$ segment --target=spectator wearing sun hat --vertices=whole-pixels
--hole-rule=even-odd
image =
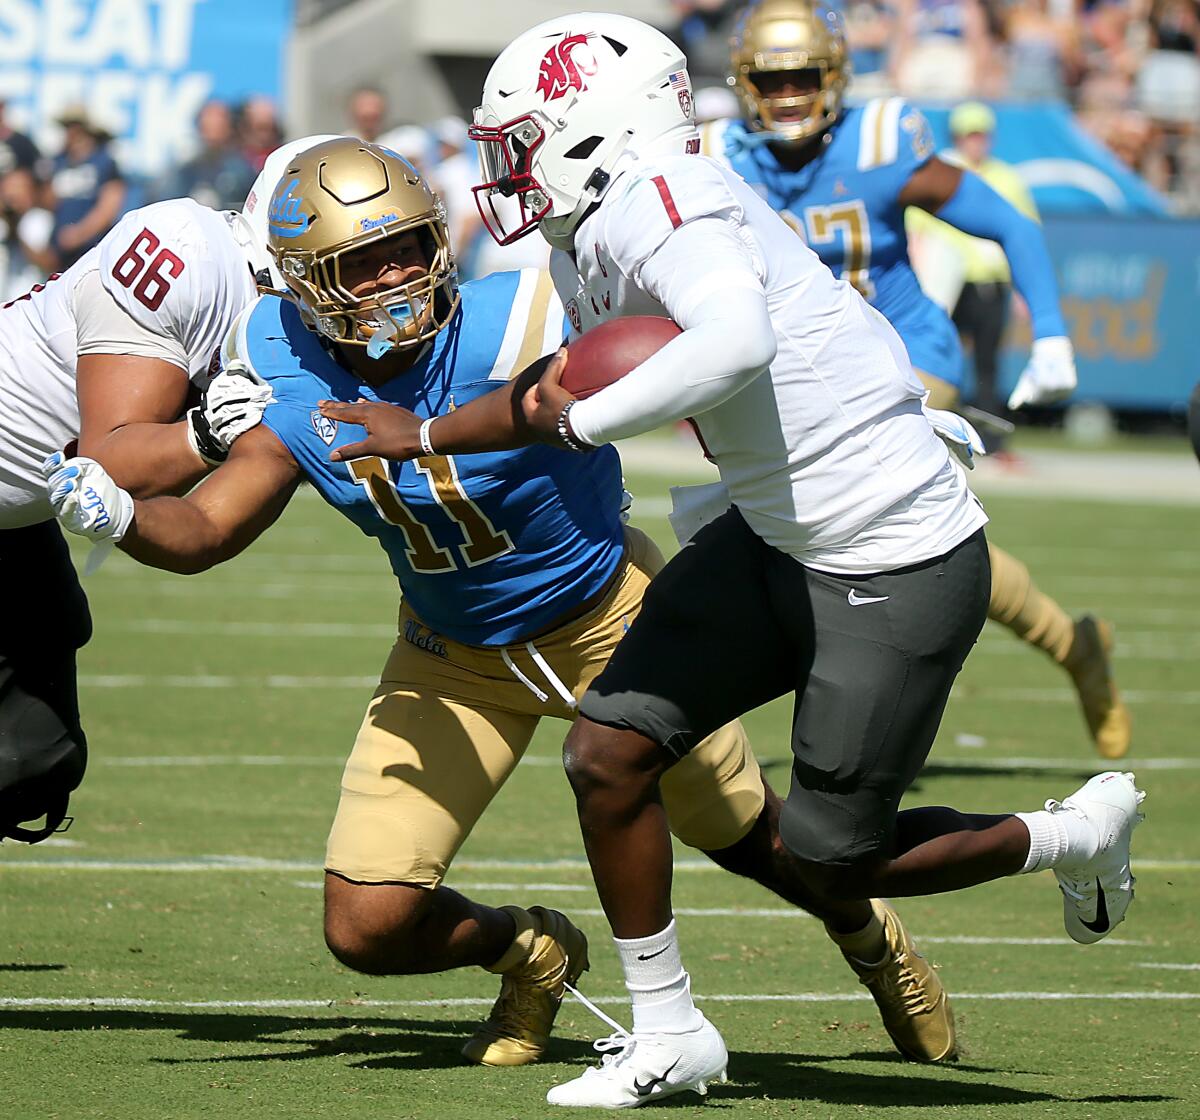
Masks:
[[[100,241],[121,215],[126,194],[124,177],[107,148],[114,135],[110,130],[91,116],[84,106],[74,106],[63,112],[56,122],[64,128],[63,150],[49,163],[46,205],[55,217],[51,243],[59,269],[67,267]]]

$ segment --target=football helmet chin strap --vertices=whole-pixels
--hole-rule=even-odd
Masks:
[[[601,200],[611,181],[614,168],[629,146],[634,134],[631,130],[626,130],[618,138],[609,154],[594,170],[586,182],[575,208],[567,215],[559,218],[549,217],[542,219],[541,228],[546,241],[554,248],[568,251],[574,248],[574,232],[588,211]]]

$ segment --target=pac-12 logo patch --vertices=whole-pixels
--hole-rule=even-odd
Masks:
[[[568,318],[574,330],[577,332],[582,332],[582,325],[581,314],[576,300],[572,298],[566,302],[565,308]]]
[[[560,98],[573,89],[581,92],[587,89],[585,78],[597,74],[598,66],[595,56],[586,45],[589,36],[585,34],[567,35],[547,51],[540,62],[537,90],[547,102]]]
[[[337,422],[323,415],[318,410],[313,410],[310,414],[311,422],[314,430],[327,446],[332,446],[337,433]]]

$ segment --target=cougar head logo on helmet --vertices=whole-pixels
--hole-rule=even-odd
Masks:
[[[584,78],[595,74],[597,70],[596,59],[589,52],[576,50],[587,43],[588,35],[568,35],[549,49],[543,57],[540,64],[537,89],[547,101],[555,100],[563,96],[571,89],[582,91],[586,88]]]
[[[288,292],[308,324],[338,344],[366,346],[371,357],[418,345],[437,334],[448,323],[459,302],[456,267],[447,232],[444,206],[412,164],[388,149],[350,137],[341,137],[304,150],[287,164],[267,206],[269,247]],[[395,238],[398,258],[405,236],[415,236],[426,270],[416,279],[357,297],[342,275],[353,255]]]
[[[629,17],[596,13],[579,13],[542,23],[520,36],[501,53],[489,72],[469,136],[478,143],[483,182],[475,188],[476,201],[487,229],[500,244],[507,244],[539,227],[550,243],[568,249],[575,228],[591,205],[603,196],[622,152],[680,154],[698,150],[686,60],[680,49],[656,29]]]
[[[743,116],[753,130],[769,132],[781,142],[802,142],[827,130],[839,116],[849,73],[844,32],[840,16],[820,0],[756,0],[744,12],[731,41],[731,73],[728,81],[742,101]]]

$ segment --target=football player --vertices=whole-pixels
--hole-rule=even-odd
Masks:
[[[32,842],[45,838],[64,821],[69,794],[82,778],[87,751],[78,713],[75,662],[92,629],[87,603],[48,500],[39,466],[48,455],[69,445],[100,462],[129,492],[144,496],[187,489],[225,456],[228,440],[259,411],[254,389],[242,381],[186,412],[192,390],[207,384],[212,359],[236,317],[255,295],[254,272],[267,262],[240,215],[220,213],[184,198],[133,210],[73,266],[0,309],[0,577],[6,590],[4,620],[0,627],[0,834]]]
[[[1066,928],[1077,941],[1099,941],[1123,918],[1132,895],[1128,848],[1140,798],[1131,775],[1109,772],[1039,812],[985,816],[937,806],[898,812],[900,799],[925,762],[956,674],[986,619],[990,580],[983,512],[922,409],[923,390],[897,334],[851,285],[839,282],[768,204],[731,169],[698,155],[685,57],[663,34],[629,17],[584,13],[555,18],[518,37],[492,64],[472,127],[487,181],[477,188],[485,221],[500,240],[540,231],[554,248],[551,272],[579,330],[625,315],[666,314],[684,330],[627,376],[577,401],[560,384],[568,352],[555,356],[535,386],[518,385],[424,417],[383,403],[325,404],[322,416],[366,426],[368,438],[337,450],[334,457],[456,455],[536,441],[596,456],[613,440],[692,416],[725,484],[728,497],[652,582],[635,623],[585,693],[563,749],[594,878],[616,942],[633,1006],[633,1029],[603,1040],[604,1064],[547,1095],[560,1106],[631,1107],[705,1084],[724,1073],[728,1055],[720,1034],[692,1003],[669,902],[671,851],[659,783],[714,729],[771,698],[793,693],[793,783],[779,820],[779,833],[818,898],[860,900],[862,927],[835,935],[860,975],[894,960],[906,985],[927,969],[879,896],[937,893],[1053,866],[1061,884]],[[935,988],[913,985],[906,1000],[919,1007]],[[746,635],[731,655],[728,634]]]
[[[897,97],[874,99],[858,109],[842,105],[850,68],[841,17],[820,0],[758,0],[746,9],[732,39],[730,82],[742,102],[744,119],[711,122],[701,128],[701,152],[729,163],[803,237],[833,273],[856,287],[897,329],[934,408],[953,408],[959,400],[964,360],[958,335],[947,314],[922,292],[909,261],[904,222],[905,207],[919,207],[966,232],[998,241],[1009,259],[1014,283],[1030,308],[1034,337],[1032,356],[1010,398],[1009,408],[1059,401],[1076,387],[1073,351],[1061,312],[1053,268],[1040,228],[972,173],[936,157],[929,125],[920,112]],[[1114,683],[1110,664],[1111,626],[1087,614],[1073,621],[1060,605],[1038,589],[1024,563],[990,543],[992,579],[989,615],[1062,666],[1072,678],[1096,751],[1105,758],[1121,758],[1129,748],[1131,721]]]
[[[500,1000],[463,1052],[472,1062],[519,1065],[540,1057],[564,991],[588,965],[584,935],[556,910],[485,907],[442,885],[458,848],[519,761],[541,716],[574,719],[579,699],[639,612],[643,591],[664,560],[646,535],[622,526],[620,462],[612,447],[585,458],[543,445],[460,459],[430,452],[401,465],[341,453],[365,434],[360,427],[323,418],[317,406],[323,398],[393,402],[431,418],[479,399],[506,398],[514,375],[531,385],[541,367],[534,360],[554,352],[566,329],[562,305],[547,274],[530,269],[459,285],[442,206],[410,164],[385,149],[347,137],[317,146],[290,162],[267,210],[270,244],[289,299],[264,296],[241,316],[224,349],[223,372],[253,379],[273,394],[260,426],[240,436],[225,463],[187,497],[136,501],[91,460],[54,458],[48,470],[51,498],[65,527],[96,540],[119,540],[122,549],[145,563],[181,572],[199,571],[239,553],[276,519],[303,478],[385,550],[403,591],[400,631],[349,758],[326,856],[326,939],[344,964],[371,974],[424,973],[477,964],[503,976]],[[831,929],[854,931],[871,916],[868,903],[810,899],[795,860],[778,841],[779,800],[762,779],[740,724],[732,720],[707,737],[663,779],[663,797],[674,833],[730,870],[747,873],[791,902],[814,906]],[[911,955],[857,970],[880,1002],[886,1026],[903,1052],[918,1060],[941,1060],[954,1052],[953,1020],[937,977],[922,959]],[[888,909],[893,935],[908,945],[896,916]],[[671,969],[670,956],[650,967]]]

